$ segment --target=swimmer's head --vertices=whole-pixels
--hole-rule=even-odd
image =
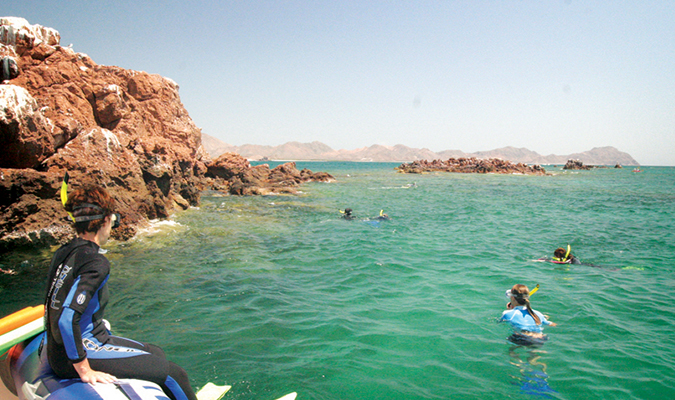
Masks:
[[[554,252],[554,257],[562,260],[563,259],[564,259],[566,254],[566,250],[563,248],[557,248]]]
[[[509,299],[513,298],[518,305],[524,305],[528,302],[529,298],[529,290],[526,285],[516,284],[511,289],[506,291],[506,295]]]
[[[72,215],[75,229],[78,234],[89,232],[96,232],[101,229],[105,223],[108,216],[113,221],[111,227],[115,227],[119,226],[120,215],[114,212],[115,206],[115,202],[106,189],[100,186],[92,185],[77,189],[64,201],[65,210]]]
[[[352,209],[350,208],[346,208],[344,211],[345,214],[347,215],[351,215],[352,211]]]
[[[537,325],[541,325],[541,320],[532,309],[530,304],[529,297],[530,292],[526,285],[519,284],[515,284],[511,289],[506,292],[507,296],[512,301],[506,307],[510,309],[516,306],[526,306],[528,312],[532,317]]]

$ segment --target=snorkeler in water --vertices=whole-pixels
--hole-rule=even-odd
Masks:
[[[381,210],[379,216],[373,219],[377,220],[381,220],[380,221],[384,220],[388,220],[391,218],[386,214],[385,214],[383,210]]]
[[[619,268],[597,265],[589,263],[583,262],[578,258],[571,253],[571,247],[569,244],[566,249],[561,247],[556,249],[552,258],[547,256],[531,261],[540,262],[548,262],[558,264],[570,264],[583,266],[587,266],[597,268],[601,268],[611,270],[618,270]]]
[[[357,218],[352,214],[353,210],[351,208],[347,208],[343,211],[341,210],[342,215],[343,219],[348,220],[353,220]]]
[[[571,247],[569,244],[566,249],[560,247],[555,250],[554,253],[553,261],[562,263],[577,264],[581,264],[580,260],[571,253]]]
[[[555,249],[553,258],[546,256],[532,261],[543,262],[549,262],[559,264],[582,264],[578,258],[571,254],[571,247],[572,246],[568,245],[566,250],[562,247]]]
[[[507,322],[513,327],[514,333],[507,339],[513,343],[520,345],[535,345],[542,344],[549,338],[543,332],[543,325],[556,326],[556,324],[548,320],[545,315],[531,308],[530,299],[530,292],[526,285],[517,284],[505,293],[510,302],[506,305],[507,309],[504,311],[499,319],[499,322]]]

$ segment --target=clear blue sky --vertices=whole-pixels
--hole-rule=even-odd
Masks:
[[[1,16],[16,16],[60,31],[63,45],[73,44],[74,51],[88,54],[96,63],[159,74],[178,82],[183,104],[202,131],[233,145],[252,144],[276,145],[291,141],[320,141],[336,149],[351,149],[378,144],[471,152],[508,146],[525,147],[543,155],[582,152],[598,146],[613,146],[645,165],[675,165],[675,1],[468,0],[450,1],[9,1],[2,5]]]

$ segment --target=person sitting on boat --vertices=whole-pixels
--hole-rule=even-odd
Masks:
[[[529,297],[530,292],[526,285],[516,284],[511,289],[506,291],[506,296],[510,301],[506,306],[508,310],[504,310],[498,322],[507,322],[514,328],[514,333],[508,338],[512,343],[522,345],[530,345],[541,344],[548,339],[543,333],[542,325],[555,326],[558,325],[550,321],[540,312],[531,308]]]
[[[576,264],[581,264],[580,260],[569,252],[571,252],[571,246],[568,244],[567,249],[561,248],[563,247],[557,248],[554,252],[553,262],[563,263]]]
[[[74,223],[77,236],[57,250],[50,265],[46,298],[46,348],[49,364],[58,377],[70,379],[80,378],[85,383],[111,383],[120,378],[140,379],[157,383],[171,399],[197,400],[185,370],[174,363],[167,360],[162,349],[157,346],[111,335],[103,320],[104,311],[108,302],[108,282],[111,264],[101,251],[101,247],[108,241],[112,229],[119,225],[120,215],[115,213],[115,202],[105,189],[99,186],[90,186],[75,191],[69,199],[64,199],[65,207]]]

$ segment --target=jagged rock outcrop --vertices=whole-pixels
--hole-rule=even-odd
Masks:
[[[331,175],[323,172],[314,173],[306,168],[299,172],[294,162],[285,163],[272,169],[266,164],[251,167],[247,159],[236,153],[224,153],[208,166],[207,177],[214,179],[210,186],[221,191],[236,195],[265,195],[277,193],[295,193],[298,186],[302,183],[314,181],[323,182],[329,182],[335,180]]]
[[[593,167],[585,165],[582,161],[578,160],[573,160],[569,159],[562,169],[567,170],[589,170]]]
[[[466,173],[482,173],[513,174],[546,175],[545,169],[538,165],[529,166],[525,164],[521,163],[514,164],[507,160],[495,159],[459,158],[451,158],[447,160],[435,160],[431,161],[425,160],[419,160],[409,163],[404,163],[397,167],[396,170],[403,173],[447,172]]]
[[[4,178],[0,182],[0,190],[13,194],[0,199],[0,241],[32,243],[35,236],[42,237],[45,230],[63,232],[64,218],[56,218],[61,207],[56,196],[61,177],[69,171],[73,188],[88,182],[103,185],[112,192],[124,217],[121,230],[114,233],[120,239],[134,235],[136,226],[149,218],[167,217],[176,208],[185,208],[197,204],[208,157],[201,147],[201,132],[194,124],[180,101],[177,85],[171,80],[155,75],[109,66],[99,66],[87,56],[60,45],[58,31],[30,24],[20,18],[4,18],[0,20],[1,56],[13,59],[20,69],[16,77],[0,85],[0,97],[5,105],[0,113],[0,145],[4,149],[0,163]],[[22,175],[44,187],[49,187],[54,191],[35,193],[19,183]]]
[[[247,163],[239,165],[217,160],[214,164],[201,145],[201,130],[196,127],[180,100],[177,83],[161,76],[109,66],[98,65],[86,55],[59,45],[60,37],[56,30],[30,24],[22,18],[0,18],[0,57],[4,80],[0,86],[0,180],[0,249],[31,244],[51,244],[63,241],[73,233],[66,219],[57,193],[65,172],[70,173],[70,188],[92,183],[105,186],[117,201],[118,209],[123,216],[121,229],[112,232],[116,239],[132,238],[139,226],[151,219],[168,217],[173,211],[198,204],[202,190],[209,188],[240,194],[263,193],[266,183],[275,191],[290,181],[281,179],[273,169],[266,175],[263,168],[252,168]],[[299,173],[292,164],[283,172],[294,178]]]

